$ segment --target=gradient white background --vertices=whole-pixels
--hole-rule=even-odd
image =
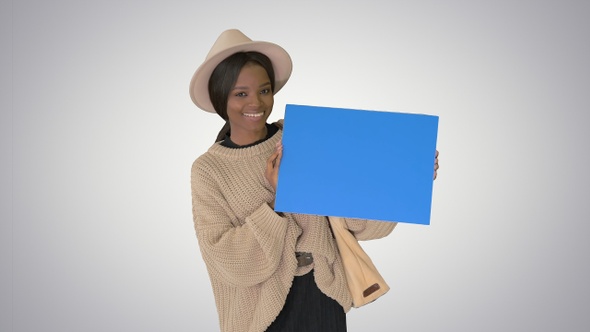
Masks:
[[[208,148],[222,123],[217,116],[200,111],[189,101],[188,82],[221,30],[238,27],[253,39],[273,41],[288,49],[295,63],[290,83],[277,95],[272,120],[282,118],[285,103],[400,111],[439,115],[440,172],[434,188],[431,226],[401,224],[390,237],[364,245],[393,289],[384,298],[349,314],[349,331],[589,331],[590,325],[589,165],[590,7],[587,1],[387,1],[300,1],[290,2],[246,1],[2,1],[1,133],[2,177],[0,331],[217,331],[217,316],[208,277],[200,256],[192,224],[189,177],[191,162]]]

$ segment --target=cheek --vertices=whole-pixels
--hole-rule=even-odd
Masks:
[[[272,108],[272,107],[274,103],[274,98],[272,94],[268,96],[264,99],[264,100],[267,105]]]
[[[239,103],[236,103],[235,100],[228,100],[227,107],[227,112],[228,114],[234,112],[235,112],[240,109],[240,107]]]

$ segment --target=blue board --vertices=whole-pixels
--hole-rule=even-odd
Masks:
[[[438,127],[438,116],[296,105],[287,104],[285,113],[283,137],[283,155],[279,171],[275,211],[423,224],[430,224],[434,165]]]

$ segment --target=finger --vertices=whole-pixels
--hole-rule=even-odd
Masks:
[[[281,141],[280,141],[276,143],[275,147],[275,151],[271,156],[270,158],[272,158],[272,163],[273,167],[276,167],[277,159],[279,159],[279,164],[280,162],[280,157],[282,154],[282,145]]]
[[[275,146],[275,149],[273,153],[269,156],[269,160],[272,161],[274,161],[278,155],[279,150],[278,147],[278,143],[276,148]]]
[[[434,181],[437,177],[437,171],[439,168],[439,166],[437,162],[434,166],[434,172],[433,179]]]
[[[439,151],[437,150],[435,150],[435,154],[434,167],[435,173],[434,177],[436,178],[436,172],[439,168],[438,159]]]
[[[272,170],[274,167],[275,161],[278,155],[278,151],[275,151],[267,160],[267,170]]]
[[[277,156],[275,160],[275,164],[274,165],[277,171],[280,166],[280,165],[282,158],[282,145],[278,147],[277,152]]]

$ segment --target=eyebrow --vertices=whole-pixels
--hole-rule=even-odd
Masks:
[[[232,90],[244,89],[244,90],[248,88],[249,87],[241,86],[235,86]],[[270,85],[271,86],[270,80],[269,82],[264,83],[259,86],[259,88],[265,87]]]

